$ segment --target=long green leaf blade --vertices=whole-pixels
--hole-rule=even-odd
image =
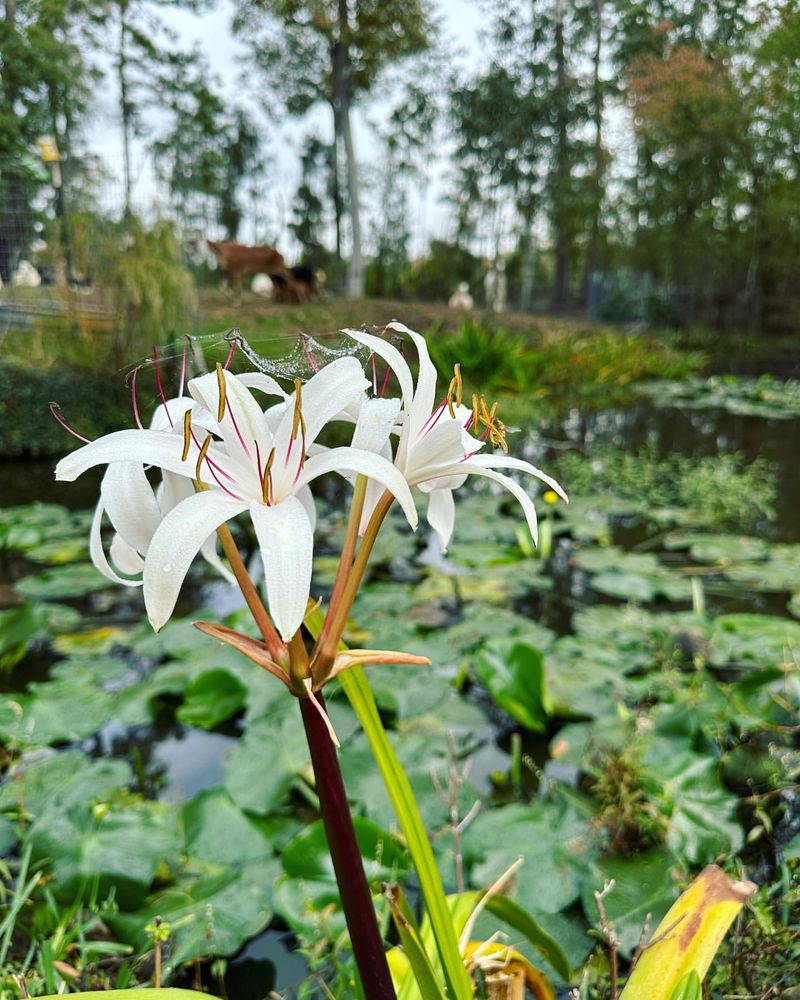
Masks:
[[[473,986],[462,960],[446,897],[430,843],[409,782],[384,729],[371,689],[362,667],[355,666],[340,674],[339,680],[365,732],[405,838],[419,881],[428,917],[432,926],[450,995],[456,1000],[469,1000],[473,994]],[[324,613],[318,608],[307,614],[304,623],[314,637],[318,637],[324,621]]]
[[[407,918],[403,911],[402,900],[398,898],[399,890],[390,889],[386,894],[390,905],[392,916],[400,938],[401,943],[407,957],[422,1000],[446,1000],[442,990],[428,956],[413,925]]]
[[[428,916],[433,929],[450,994],[457,1000],[468,1000],[473,994],[472,985],[459,951],[457,938],[434,855],[409,782],[395,754],[381,721],[369,684],[361,667],[353,667],[340,676],[340,682],[364,730],[371,747],[402,830],[418,877]]]

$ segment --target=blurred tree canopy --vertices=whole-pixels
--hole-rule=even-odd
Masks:
[[[96,169],[81,146],[101,77],[112,91],[126,151],[134,138],[152,152],[157,173],[169,192],[167,213],[182,231],[207,231],[210,220],[230,238],[241,236],[243,218],[257,232],[257,207],[274,194],[280,215],[275,232],[293,240],[304,262],[329,269],[332,286],[363,294],[448,296],[457,280],[469,280],[474,295],[493,260],[505,260],[510,304],[523,309],[586,310],[595,318],[775,330],[793,329],[800,306],[800,11],[796,0],[491,0],[483,6],[479,59],[462,60],[443,37],[433,0],[405,4],[362,0],[234,0],[231,29],[244,44],[243,89],[234,97],[213,77],[207,53],[183,50],[164,24],[162,0],[4,0],[0,35],[0,276],[6,282],[35,232],[59,233],[70,275],[69,213],[88,210]],[[296,127],[297,180],[292,192],[278,191],[268,167],[273,131],[257,118],[262,111],[281,128]],[[427,254],[417,238],[433,179],[446,186],[450,227],[435,226]],[[37,157],[36,140],[52,135],[62,153],[60,188]],[[372,135],[369,154],[356,150],[351,119],[353,106]],[[312,113],[319,106],[330,111],[332,132],[321,131]],[[125,213],[131,212],[131,171],[125,156]],[[178,0],[177,6],[208,11],[211,0]]]

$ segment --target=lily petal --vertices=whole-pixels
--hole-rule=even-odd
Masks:
[[[140,584],[145,561],[143,557],[124,540],[119,534],[115,533],[112,539],[109,551],[110,558],[114,565],[120,572],[133,576],[138,576]]]
[[[430,415],[435,404],[437,373],[436,369],[430,358],[425,338],[403,324],[396,322],[392,322],[385,328],[407,335],[412,339],[417,349],[419,364],[417,381],[412,404],[408,408],[409,440],[413,441]]]
[[[96,508],[90,531],[89,546],[91,561],[101,574],[113,582],[130,587],[137,587],[142,585],[141,579],[126,579],[117,574],[107,560],[102,542],[101,528],[104,506],[101,499]]]
[[[143,464],[136,462],[117,462],[109,465],[101,483],[101,498],[109,518],[120,536],[133,549],[144,555],[161,520],[161,511],[152,488],[144,473]]]
[[[237,376],[239,383],[249,389],[255,389],[267,395],[274,396],[278,396],[285,400],[288,396],[288,394],[275,379],[265,373],[257,372],[242,373]]]
[[[225,386],[225,405],[221,421],[217,420],[220,435],[224,441],[227,452],[248,466],[255,468],[257,443],[263,461],[272,445],[262,410],[249,390],[232,372],[222,370]],[[190,394],[211,412],[212,416],[217,419],[220,400],[220,385],[217,373],[209,373],[191,380],[188,385]]]
[[[295,495],[298,500],[302,503],[308,517],[313,532],[316,526],[316,509],[314,497],[309,486],[305,485],[296,490]]]
[[[313,551],[313,531],[303,504],[293,495],[272,507],[253,501],[249,507],[263,561],[269,610],[278,632],[286,643],[290,640],[303,621],[310,592]]]
[[[412,442],[409,448],[405,468],[406,477],[413,485],[437,477],[440,470],[462,460],[480,448],[482,443],[472,438],[459,421],[451,419],[447,413],[436,425]]]
[[[437,535],[441,545],[442,552],[446,552],[453,533],[455,521],[455,504],[452,490],[443,489],[431,491],[428,496],[427,517],[428,523]]]
[[[202,491],[186,499],[166,515],[153,537],[148,552],[143,575],[145,604],[152,627],[157,631],[166,623],[172,613],[188,569],[207,537],[222,524],[247,509],[247,504],[233,499],[218,491]]]
[[[167,400],[166,406],[169,413],[169,418],[164,405],[159,405],[154,412],[150,424],[150,429],[165,432],[180,430],[186,410],[192,409],[196,404],[194,400],[188,397],[178,397]]]
[[[197,456],[197,449],[191,448],[186,460],[182,460],[183,443],[179,435],[155,431],[128,429],[107,434],[68,454],[56,465],[55,478],[60,481],[73,481],[92,467],[123,461],[137,462],[142,465],[152,465],[191,479],[195,479]],[[208,456],[224,468],[235,478],[237,470],[232,459],[212,444],[208,451]],[[200,481],[212,486],[216,484],[205,462],[200,470]]]
[[[340,447],[310,458],[306,461],[299,482],[304,484],[328,472],[336,472],[340,474],[348,472],[364,475],[380,483],[398,500],[411,527],[415,530],[419,520],[408,483],[400,471],[386,459],[372,453],[348,447]]]
[[[397,423],[402,401],[398,398],[383,398],[377,397],[364,399],[361,405],[351,444],[353,448],[376,453],[381,453],[385,445],[389,441],[391,432]]]
[[[481,454],[470,458],[470,463],[487,468],[508,468],[520,470],[534,476],[542,481],[558,494],[565,502],[569,502],[567,495],[557,481],[526,461],[502,454]]]
[[[413,401],[413,380],[410,368],[400,352],[395,346],[383,338],[356,330],[347,329],[342,332],[352,339],[369,347],[372,352],[386,362],[397,378],[401,391],[403,406],[407,412]]]
[[[491,469],[476,465],[472,461],[448,468],[444,474],[466,474],[478,475],[493,480],[506,488],[518,501],[523,509],[534,545],[538,545],[538,523],[535,508],[531,499],[522,487],[514,480]]]

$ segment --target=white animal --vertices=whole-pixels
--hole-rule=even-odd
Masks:
[[[460,282],[455,291],[451,296],[448,303],[450,308],[464,310],[472,310],[474,307],[474,301],[469,290],[469,284],[466,282]]]
[[[40,286],[42,282],[41,276],[32,263],[28,260],[24,259],[20,261],[18,266],[12,277],[12,286],[23,288],[36,288]]]
[[[268,274],[259,273],[254,276],[252,281],[251,288],[252,292],[270,300],[273,296],[274,285]]]

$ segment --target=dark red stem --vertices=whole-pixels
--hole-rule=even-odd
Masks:
[[[308,698],[298,698],[311,756],[322,817],[352,946],[366,1000],[395,1000],[395,994],[367,880],[365,875],[335,746],[332,742],[326,726],[318,711]],[[316,693],[317,700],[324,707],[322,693]]]

